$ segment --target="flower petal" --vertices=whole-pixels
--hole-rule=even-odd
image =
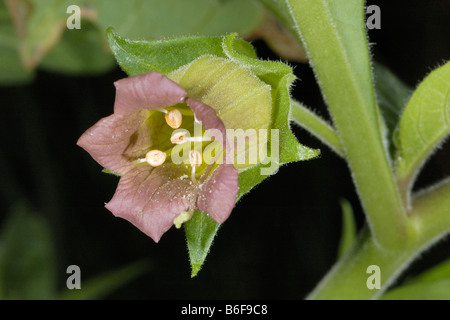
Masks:
[[[223,223],[229,216],[235,204],[239,188],[238,179],[238,170],[233,166],[228,158],[228,154],[226,152],[226,159],[225,163],[218,166],[207,180],[201,186],[201,190],[197,202],[197,209],[210,215],[212,219],[219,223]],[[221,138],[222,145],[225,146],[225,150],[229,150],[226,135],[226,129],[221,119],[217,116],[216,111],[204,103],[189,98],[185,101],[193,111],[196,117],[202,124],[206,131],[219,130],[221,137],[217,137],[215,133],[211,134],[217,139]]]
[[[238,170],[231,164],[223,164],[218,166],[209,178],[203,184],[197,200],[197,208],[201,211],[206,213],[214,220],[219,223],[223,223],[229,216],[232,210],[235,205],[239,188],[238,179]]]
[[[186,95],[186,91],[176,83],[163,75],[156,72],[150,72],[146,73],[122,79],[115,82],[116,94],[114,109],[114,113],[119,114],[130,114],[143,109],[157,109],[177,104],[184,101]]]
[[[106,208],[112,212],[115,216],[126,219],[150,237],[157,243],[163,234],[173,225],[173,221],[182,211],[186,211],[190,204],[190,197],[193,193],[195,187],[187,176],[182,175],[186,172],[182,168],[169,164],[165,164],[159,167],[153,168],[146,166],[136,167],[120,178],[118,187],[111,201],[106,204]]]
[[[146,110],[142,110],[130,115],[114,114],[100,120],[80,137],[77,143],[80,147],[84,148],[97,162],[105,168],[119,174],[124,174],[132,167],[131,161],[144,155],[146,150],[151,144],[151,138],[148,127],[144,125],[149,115],[150,111]]]

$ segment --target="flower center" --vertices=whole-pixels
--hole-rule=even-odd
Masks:
[[[224,151],[221,138],[213,138],[215,135],[214,130],[207,132],[196,118],[194,112],[184,103],[151,111],[146,123],[149,129],[149,139],[151,147],[144,151],[146,156],[133,161],[134,166],[148,165],[154,168],[169,163],[176,165],[183,166],[185,170],[185,175],[178,177],[181,179],[188,177],[190,172],[190,180],[193,187],[189,198],[190,204],[188,210],[182,212],[175,218],[173,222],[176,227],[180,228],[183,223],[191,219],[195,211],[197,198],[200,191],[200,187],[221,161]]]
[[[197,184],[204,181],[211,172],[214,167],[218,165],[217,161],[219,154],[223,154],[223,149],[220,142],[212,138],[204,129],[196,118],[192,110],[185,104],[179,104],[179,105],[153,110],[150,117],[159,117],[157,121],[151,121],[152,124],[159,124],[150,126],[152,131],[151,133],[152,138],[157,137],[152,144],[153,147],[147,151],[144,158],[140,158],[132,162],[135,166],[148,165],[152,167],[158,167],[168,162],[186,167],[186,171],[190,173],[190,178],[193,184]]]

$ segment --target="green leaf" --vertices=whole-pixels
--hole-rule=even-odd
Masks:
[[[95,74],[108,71],[114,67],[115,63],[114,59],[104,42],[104,38],[98,30],[89,21],[82,21],[82,27],[80,30],[74,29],[65,31],[62,38],[50,51],[41,62],[40,67],[47,70],[76,75],[82,74],[86,75]]]
[[[450,279],[450,259],[447,260],[435,266],[419,275],[412,280],[413,283],[419,282],[432,281],[436,281],[444,279]]]
[[[273,14],[283,25],[287,27],[291,30],[293,34],[294,34],[298,33],[295,31],[294,23],[295,24],[290,14],[288,6],[285,1],[281,0],[257,0],[262,4],[263,4],[265,8]]]
[[[443,140],[450,132],[450,64],[449,62],[444,65],[431,72],[420,84],[414,92],[405,109],[401,117],[398,135],[398,141],[399,147],[397,159],[397,174],[400,180],[407,181],[408,186],[412,181],[423,164],[433,151]]]
[[[350,249],[354,244],[356,240],[356,225],[353,210],[351,204],[345,199],[341,199],[340,203],[342,210],[342,229],[338,252],[338,258],[343,257]]]
[[[190,262],[192,270],[191,271],[191,277],[195,277],[200,270],[208,254],[214,238],[220,226],[221,225],[217,223],[205,214],[195,210],[193,217],[187,222],[184,225],[189,254]]]
[[[264,40],[274,53],[278,54],[283,60],[307,63],[308,59],[300,37],[295,27],[295,23],[291,16],[286,2],[281,0],[257,0],[272,14],[268,14],[262,25],[258,29],[256,33],[260,38]]]
[[[10,212],[1,232],[0,243],[0,293],[4,299],[53,299],[55,292],[55,256],[51,234],[48,224],[41,216],[31,211],[29,207],[23,203],[18,203]]]
[[[117,269],[95,277],[95,278],[86,280],[81,283],[81,289],[77,289],[71,290],[67,289],[62,292],[59,297],[60,300],[89,300],[100,299],[104,297],[138,277],[147,271],[148,271],[149,265],[146,261],[139,261]]]
[[[31,80],[32,74],[23,67],[17,48],[19,43],[19,40],[15,32],[11,19],[9,15],[4,1],[0,1],[0,79],[0,85],[14,85],[23,84]]]
[[[420,282],[416,283],[399,287],[392,290],[383,295],[381,299],[384,300],[450,300],[450,279],[443,279],[438,281]]]
[[[158,0],[150,0],[142,1],[138,0],[124,1],[118,1],[112,6],[110,0],[96,0],[93,4],[98,15],[97,21],[101,28],[105,29],[111,26],[115,28],[119,33],[128,38],[138,38],[150,40],[159,39],[166,37],[177,37],[190,35],[219,36],[232,31],[238,32],[244,36],[249,35],[259,26],[264,16],[264,11],[262,7],[253,1],[231,0],[224,1],[218,0],[168,0],[164,1]]]
[[[412,90],[393,74],[390,70],[378,63],[374,63],[374,73],[375,87],[378,103],[386,125],[388,130],[388,135],[390,140],[392,139],[392,135],[399,122],[401,114],[411,94]]]
[[[67,16],[66,12],[68,0],[18,0],[14,1],[9,1],[10,10],[15,18],[15,25],[20,38],[20,45],[19,50],[22,61],[26,68],[31,70],[36,67],[48,52],[59,40],[66,25]]]
[[[167,1],[153,0],[145,0],[116,1],[112,5],[110,0],[15,0],[7,2],[16,20],[17,31],[20,35],[20,56],[23,63],[29,70],[38,66],[56,44],[52,57],[59,57],[55,60],[49,57],[45,61],[45,65],[52,70],[70,73],[90,73],[103,72],[110,64],[110,58],[91,60],[85,57],[84,51],[88,44],[96,47],[93,51],[95,57],[100,57],[99,47],[103,41],[103,36],[93,44],[94,36],[89,32],[84,32],[84,28],[91,29],[90,23],[85,20],[82,21],[81,30],[66,30],[66,21],[69,15],[66,11],[69,5],[76,5],[80,7],[82,17],[88,19],[101,30],[113,26],[123,34],[130,38],[160,39],[165,37],[200,34],[204,36],[218,36],[233,30],[245,36],[252,34],[261,23],[264,17],[264,10],[262,6],[253,1],[230,0],[226,1],[216,0],[171,0]],[[61,39],[61,35],[70,31],[77,31],[77,35],[66,36],[62,44],[57,45]],[[73,47],[76,37],[81,44],[80,48]],[[63,56],[67,56],[72,63],[64,60]]]

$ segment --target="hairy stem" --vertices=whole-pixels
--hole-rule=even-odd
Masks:
[[[380,296],[404,268],[413,257],[414,250],[402,248],[403,249],[384,250],[374,242],[374,239],[367,227],[362,233],[358,241],[352,249],[341,259],[337,263],[310,294],[306,299],[329,300],[347,299],[350,300],[361,300],[374,299]],[[367,271],[368,267],[373,265],[378,266],[381,272],[381,290],[371,289],[367,286],[367,281],[370,275]]]
[[[372,235],[367,228],[363,230],[359,239],[350,252],[341,259],[308,297],[308,299],[374,299],[379,297],[393,282],[402,271],[423,251],[449,233],[450,229],[450,180],[446,180],[437,186],[422,193],[412,202],[412,210],[408,218],[407,226],[410,236],[404,246],[387,249],[377,246]],[[367,280],[371,274],[367,273],[367,268],[372,265],[379,266],[381,273],[381,289],[368,289]]]
[[[406,215],[387,153],[383,144],[381,118],[374,94],[370,63],[370,58],[364,26],[364,0],[339,1],[321,0],[286,0],[308,53],[337,130],[359,195],[366,214],[369,226],[376,243],[384,248],[401,246],[408,236],[405,225]]]

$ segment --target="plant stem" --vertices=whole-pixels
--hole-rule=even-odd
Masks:
[[[367,225],[350,251],[341,258],[307,298],[312,299],[374,299],[380,296],[417,255],[450,232],[450,179],[443,182],[421,193],[410,201],[405,195],[409,193],[409,178],[396,180],[387,151],[384,146],[383,140],[381,115],[375,98],[371,74],[370,57],[364,23],[364,0],[335,1],[331,0],[284,0],[287,5],[307,52],[333,119],[337,132],[321,123],[319,118],[300,105],[293,106],[294,116],[298,122],[330,145],[336,147],[333,134],[339,139],[343,153],[348,163],[367,218]],[[368,283],[372,273],[367,268],[373,265],[379,266],[382,288],[370,290]]]
[[[450,232],[450,179],[446,179],[413,197],[412,206],[412,210],[409,216],[410,222],[418,232],[418,241],[423,242],[433,239],[437,239]]]
[[[364,26],[364,1],[360,0],[339,1],[321,0],[286,0],[301,35],[336,127],[360,197],[375,243],[385,248],[402,246],[408,236],[405,224],[406,216],[387,153],[384,147],[381,131],[381,118],[374,94],[370,64],[370,58]]]
[[[408,219],[407,227],[411,236],[403,246],[389,249],[384,249],[377,246],[368,228],[363,229],[360,237],[350,252],[341,259],[308,297],[308,299],[375,299],[381,295],[412,260],[427,248],[446,235],[450,229],[450,180],[447,180],[417,197],[413,203],[413,208]],[[381,273],[381,290],[369,290],[366,284],[368,277],[367,268],[371,265],[376,265],[380,267]]]
[[[327,300],[344,299],[355,300],[374,299],[381,295],[395,277],[411,259],[411,250],[399,249],[395,250],[382,250],[375,242],[367,227],[363,232],[355,246],[341,259],[336,264],[317,286],[307,299]],[[377,265],[381,271],[381,278],[382,290],[374,289],[370,290],[367,285],[367,279],[371,276],[367,272],[367,268],[372,265]]]

